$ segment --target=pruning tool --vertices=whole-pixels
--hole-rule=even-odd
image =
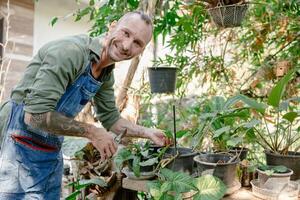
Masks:
[[[114,139],[115,143],[118,144],[122,141],[121,140],[123,137],[124,136],[127,134],[127,129],[125,129],[124,132],[123,132],[119,135],[117,135]]]

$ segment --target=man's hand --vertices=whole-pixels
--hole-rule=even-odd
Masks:
[[[114,155],[117,150],[117,145],[114,140],[113,136],[104,129],[102,128],[98,128],[94,127],[89,131],[88,138],[92,143],[95,148],[100,152],[101,158],[101,162],[106,161],[104,160],[108,159]]]
[[[162,130],[150,128],[146,128],[145,126],[145,133],[144,133],[146,137],[150,139],[156,144],[160,146],[163,146],[168,145],[172,143],[172,140],[165,135]]]

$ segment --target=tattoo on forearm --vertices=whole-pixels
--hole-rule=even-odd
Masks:
[[[46,112],[48,113],[36,114],[31,114],[29,120],[29,125],[35,128],[41,129],[45,131],[50,132],[54,134],[68,136],[74,136],[85,137],[88,131],[89,127],[90,126],[86,124],[67,117],[57,112]]]

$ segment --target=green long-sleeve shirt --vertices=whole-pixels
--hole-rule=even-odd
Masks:
[[[11,94],[11,99],[12,99],[18,102],[25,102],[24,110],[30,113],[42,113],[55,110],[57,104],[62,95],[64,94],[67,87],[75,81],[75,79],[83,73],[85,68],[92,59],[98,60],[103,47],[101,43],[103,36],[94,38],[84,35],[78,35],[50,42],[43,46],[34,57],[27,67],[24,75],[22,79],[14,89]],[[108,129],[121,117],[115,105],[115,100],[113,87],[114,81],[114,77],[112,71],[113,65],[106,68],[100,80],[103,84],[93,99],[93,103],[95,107],[97,119],[101,122],[104,127]],[[4,128],[7,118],[10,104],[6,104],[0,108],[0,132]]]

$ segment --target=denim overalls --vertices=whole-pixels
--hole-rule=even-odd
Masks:
[[[5,134],[0,154],[0,200],[19,200],[24,199],[29,200],[36,199],[55,200],[60,198],[61,182],[62,178],[63,162],[61,148],[63,140],[63,136],[57,136],[53,134],[31,128],[24,123],[24,104],[11,101],[12,107]],[[102,84],[93,78],[91,74],[91,62],[85,70],[66,90],[57,105],[56,110],[66,116],[73,118],[78,114],[84,106],[97,92]]]

